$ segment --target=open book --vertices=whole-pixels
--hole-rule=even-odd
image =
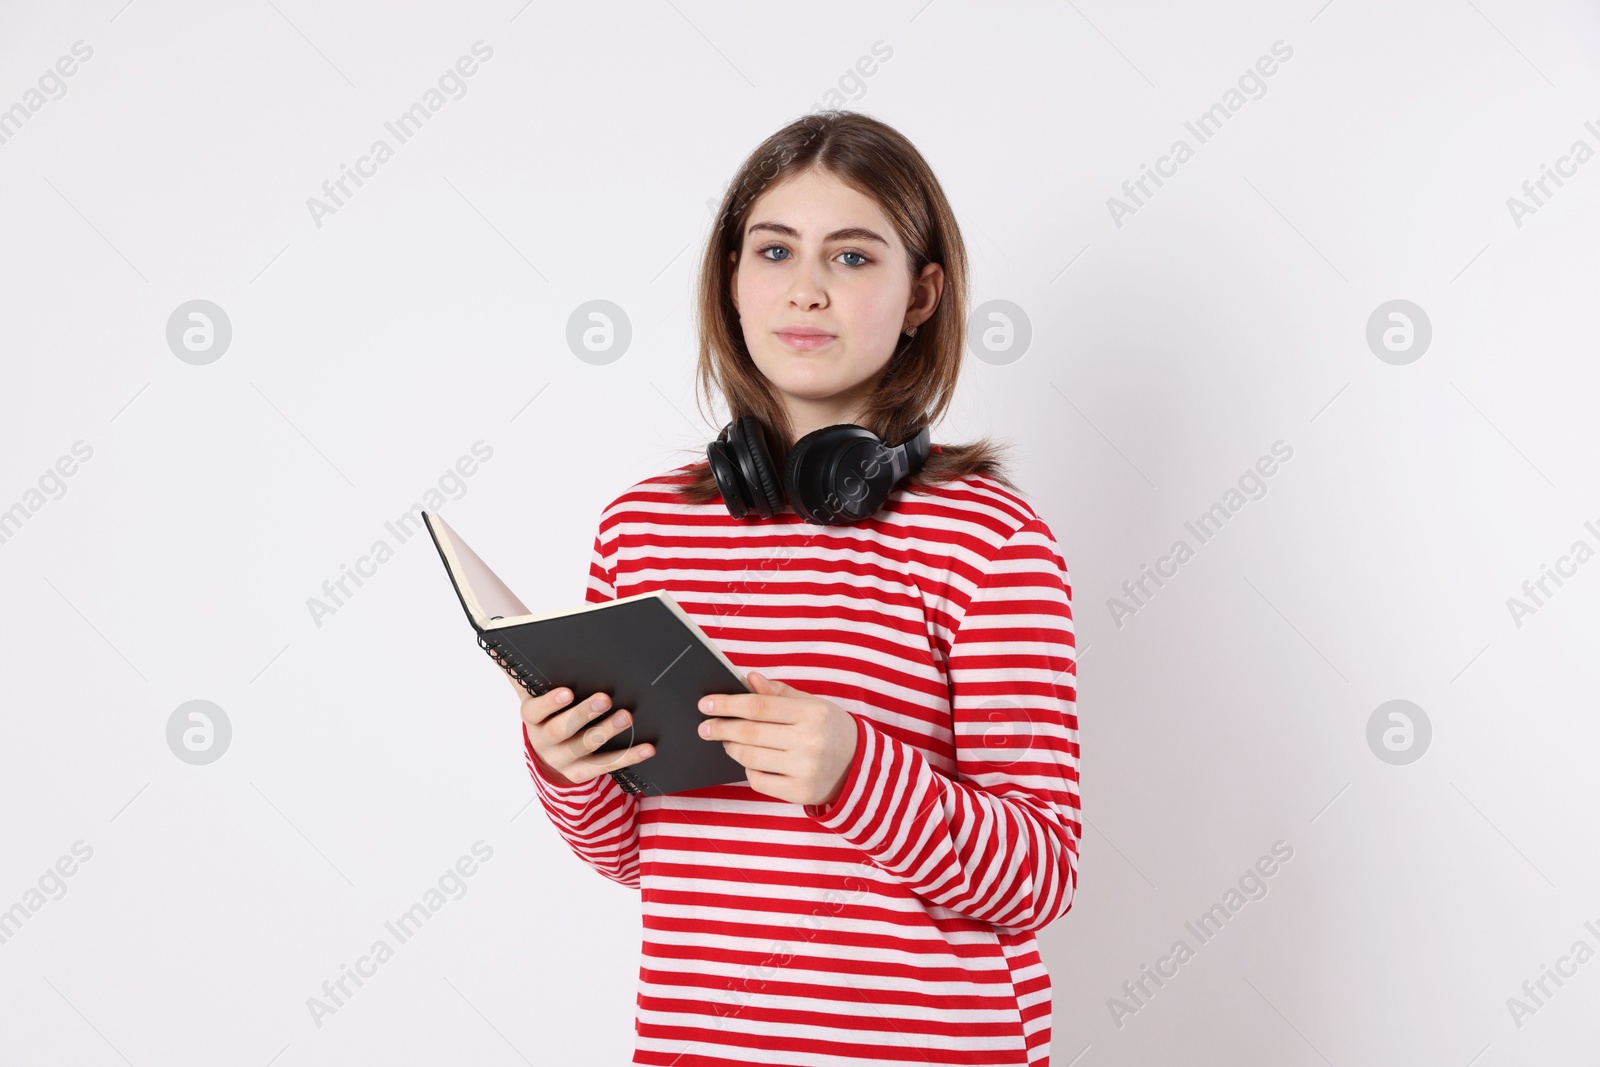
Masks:
[[[728,755],[720,741],[699,738],[697,730],[704,717],[696,705],[704,695],[750,691],[742,674],[665,591],[651,592],[562,611],[533,614],[437,514],[421,513],[479,643],[525,689],[536,696],[565,685],[579,702],[600,691],[609,695],[613,708],[584,727],[601,723],[621,709],[629,710],[633,722],[599,747],[596,753],[617,752],[648,741],[655,753],[643,761],[608,772],[623,789],[636,795],[665,795],[747,780],[747,770]]]

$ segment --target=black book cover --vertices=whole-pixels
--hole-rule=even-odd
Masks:
[[[585,727],[603,722],[622,708],[629,711],[633,723],[599,747],[596,753],[619,752],[642,742],[654,745],[655,753],[644,761],[609,772],[622,788],[637,795],[667,795],[715,785],[746,781],[748,771],[724,751],[721,742],[699,738],[697,730],[705,716],[696,705],[707,694],[749,692],[743,677],[666,591],[646,593],[562,612],[533,616],[436,514],[422,515],[480,644],[525,690],[537,695],[565,685],[580,702],[598,691],[609,694],[613,708]]]

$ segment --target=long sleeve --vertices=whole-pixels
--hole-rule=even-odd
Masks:
[[[859,714],[857,751],[839,795],[831,805],[804,805],[806,814],[864,853],[870,861],[929,902],[1018,932],[1041,928],[1067,912],[1075,894],[1080,836],[1075,644],[1068,571],[1047,524],[1032,516],[1007,539],[990,561],[956,625],[947,659],[956,759],[955,781],[934,769],[918,749]]]
[[[621,788],[609,774],[603,774],[573,787],[554,780],[535,752],[524,723],[523,734],[526,765],[549,820],[574,853],[601,874],[625,886],[639,888],[639,799]],[[605,522],[594,543],[586,592],[587,603],[598,603],[615,599],[615,544],[606,540]],[[577,693],[575,699],[584,700],[591,694]]]

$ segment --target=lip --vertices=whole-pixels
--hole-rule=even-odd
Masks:
[[[814,327],[801,326],[783,328],[776,332],[779,340],[788,346],[800,350],[812,350],[823,347],[836,339],[835,335]]]

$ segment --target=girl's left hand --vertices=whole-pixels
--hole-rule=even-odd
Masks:
[[[824,804],[836,801],[855,755],[858,730],[851,714],[827,699],[804,693],[752,671],[746,676],[755,693],[713,695],[702,698],[698,709],[717,718],[708,719],[700,725],[700,737],[722,741],[729,755],[749,771],[749,783],[755,791],[798,804]]]

